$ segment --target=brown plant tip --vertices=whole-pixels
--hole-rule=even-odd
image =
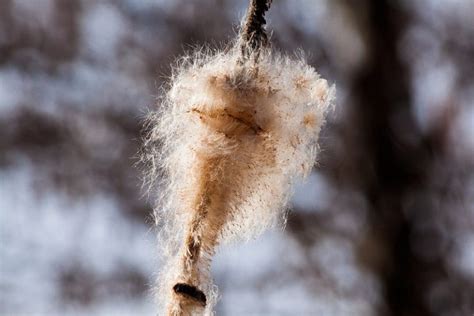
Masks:
[[[197,301],[204,306],[206,305],[206,300],[207,302],[206,296],[204,293],[194,286],[188,284],[182,283],[178,283],[174,285],[173,289],[175,293]]]
[[[249,8],[248,10],[246,19],[241,31],[241,36],[245,44],[252,50],[256,50],[260,48],[260,46],[265,46],[268,44],[268,40],[266,32],[264,26],[266,23],[265,17],[265,13],[269,10],[272,0],[250,0]],[[242,47],[242,50],[245,50],[245,47]]]

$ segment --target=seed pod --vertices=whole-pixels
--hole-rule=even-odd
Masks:
[[[159,283],[159,297],[165,305],[169,315],[191,315],[211,313],[216,299],[216,292],[210,279],[210,263],[218,245],[232,240],[249,239],[278,223],[284,216],[287,203],[295,180],[308,174],[316,159],[318,135],[326,112],[333,100],[334,91],[303,59],[293,59],[279,54],[264,46],[242,50],[242,44],[239,40],[234,47],[226,52],[200,53],[188,58],[176,69],[161,105],[161,112],[152,114],[150,121],[153,127],[147,142],[152,169],[161,171],[163,195],[155,212],[160,226],[161,249],[168,258]]]

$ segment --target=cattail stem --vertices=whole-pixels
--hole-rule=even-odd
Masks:
[[[218,242],[219,232],[225,223],[227,211],[225,213],[226,195],[225,188],[219,187],[218,181],[226,176],[225,157],[220,157],[210,156],[202,159],[198,169],[201,170],[199,177],[198,189],[194,198],[192,213],[186,232],[185,242],[183,246],[181,262],[182,267],[181,276],[181,280],[173,286],[174,296],[174,301],[168,313],[169,316],[180,316],[188,315],[197,309],[205,308],[207,303],[207,298],[200,286],[200,278],[201,274],[207,275],[210,271],[205,271],[209,265],[211,257]]]
[[[250,2],[246,18],[241,30],[240,37],[240,47],[243,61],[247,59],[252,53],[256,53],[257,57],[260,49],[268,45],[268,39],[265,28],[266,21],[265,18],[265,13],[269,10],[272,0],[250,0]]]
[[[170,316],[186,315],[196,308],[206,307],[206,297],[199,285],[199,273],[209,273],[205,271],[200,271],[199,267],[204,265],[199,261],[209,261],[208,257],[212,255],[217,244],[218,234],[226,220],[226,211],[220,208],[225,208],[225,195],[212,178],[211,174],[204,172],[201,176],[200,186],[195,201],[185,239],[182,252],[182,269],[181,276],[182,280],[173,286],[174,296],[175,301],[171,306],[168,312]],[[257,60],[261,48],[268,45],[268,38],[264,27],[266,23],[265,12],[270,8],[271,0],[250,0],[249,8],[240,35],[241,63],[254,53]],[[221,157],[210,157],[203,162],[208,166],[202,166],[202,170],[212,171],[220,169],[225,171]],[[220,177],[226,177],[223,173]],[[202,249],[204,243],[206,249]],[[217,212],[221,214],[211,214]]]

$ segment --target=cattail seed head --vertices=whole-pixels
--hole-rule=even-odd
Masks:
[[[161,248],[169,260],[160,283],[160,297],[168,301],[168,311],[181,315],[210,312],[216,296],[209,274],[210,261],[218,245],[228,241],[252,238],[282,220],[294,181],[308,174],[316,160],[318,136],[326,113],[333,101],[335,90],[311,67],[302,59],[293,59],[264,48],[259,51],[258,59],[242,62],[240,49],[235,48],[226,52],[200,53],[186,59],[175,71],[158,113],[150,115],[152,130],[147,141],[152,178],[159,174],[163,181],[160,187],[163,193],[156,208],[156,214],[160,228]],[[207,305],[175,303],[174,296],[179,295],[169,290],[178,282],[195,285],[207,295]]]

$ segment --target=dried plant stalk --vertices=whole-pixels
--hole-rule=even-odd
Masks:
[[[241,37],[235,46],[227,52],[201,53],[185,59],[175,71],[162,104],[161,112],[153,114],[150,119],[153,129],[147,140],[148,158],[152,166],[152,178],[158,178],[157,171],[161,172],[163,195],[157,208],[157,218],[160,226],[161,248],[169,259],[159,281],[159,298],[166,307],[168,315],[188,315],[211,314],[216,298],[216,292],[210,279],[210,262],[219,244],[231,240],[252,238],[283,218],[294,181],[309,172],[316,158],[318,134],[324,121],[324,116],[333,99],[334,91],[305,61],[282,56],[263,45],[245,46]]]

